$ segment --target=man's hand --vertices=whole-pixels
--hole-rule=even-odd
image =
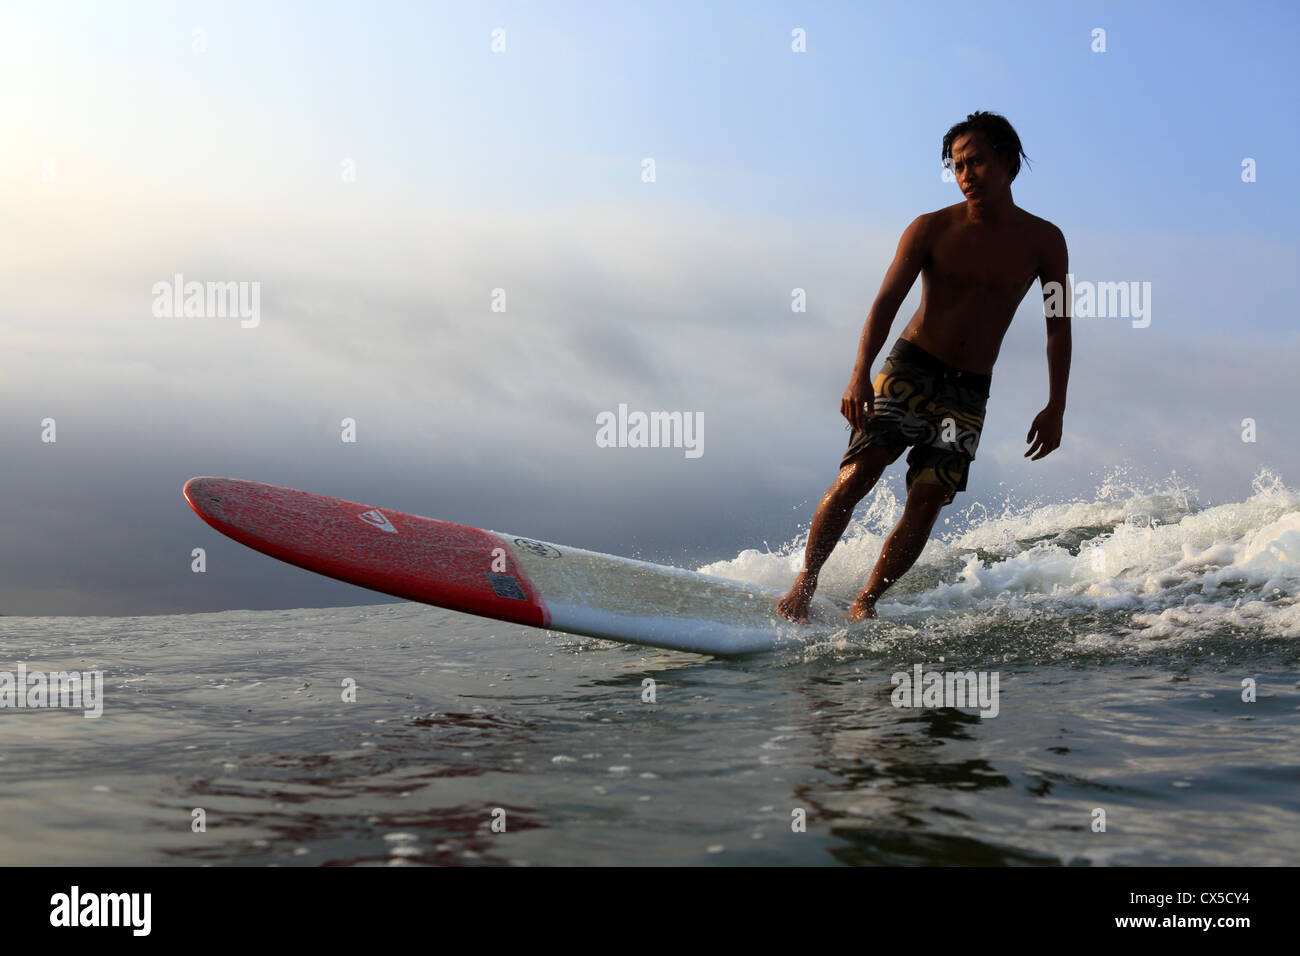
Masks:
[[[1049,405],[1037,414],[1032,423],[1026,441],[1032,443],[1024,457],[1031,457],[1030,461],[1040,459],[1059,447],[1063,429],[1063,409]]]
[[[841,412],[854,430],[862,430],[867,420],[874,415],[874,391],[869,379],[861,379],[855,376],[850,382],[842,398]]]

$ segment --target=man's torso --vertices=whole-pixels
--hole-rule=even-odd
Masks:
[[[1004,337],[1017,307],[1039,273],[1051,225],[1044,220],[1014,206],[1005,220],[995,225],[968,221],[965,202],[932,213],[927,234],[928,253],[922,269],[922,304],[900,335],[955,367],[985,374],[991,373]]]

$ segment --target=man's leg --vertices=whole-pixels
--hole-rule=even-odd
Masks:
[[[816,589],[819,572],[845,530],[858,503],[874,486],[885,468],[902,454],[901,449],[896,450],[877,445],[869,445],[844,464],[819,503],[810,527],[803,568],[796,578],[790,590],[777,604],[778,613],[793,621],[807,624],[807,608]]]
[[[925,545],[940,510],[952,500],[953,491],[949,486],[919,481],[909,489],[903,516],[884,543],[881,553],[865,588],[857,597],[848,614],[849,621],[858,621],[875,616],[875,603],[883,592],[913,566]]]

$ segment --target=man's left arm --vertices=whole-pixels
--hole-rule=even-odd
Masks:
[[[1061,440],[1071,353],[1070,307],[1073,294],[1067,283],[1068,252],[1064,236],[1058,228],[1051,226],[1039,279],[1042,286],[1047,327],[1047,355],[1049,375],[1049,400],[1047,406],[1035,417],[1026,440],[1031,446],[1024,456],[1036,461],[1059,447]]]

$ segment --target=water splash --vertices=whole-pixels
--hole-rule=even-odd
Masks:
[[[887,593],[878,608],[882,621],[834,635],[824,643],[833,647],[858,633],[867,643],[917,639],[917,634],[889,629],[891,624],[953,638],[997,633],[1022,653],[1029,644],[1089,648],[1149,646],[1153,643],[1300,637],[1300,493],[1266,467],[1254,476],[1249,497],[1237,502],[1206,504],[1198,500],[1196,489],[1175,474],[1156,482],[1140,479],[1124,468],[1103,476],[1092,499],[968,505],[963,528],[934,536],[911,571]],[[820,591],[850,601],[865,582],[902,505],[889,488],[879,488],[860,511],[821,574]],[[701,568],[703,572],[786,588],[802,563],[807,531],[775,552],[751,550]]]

